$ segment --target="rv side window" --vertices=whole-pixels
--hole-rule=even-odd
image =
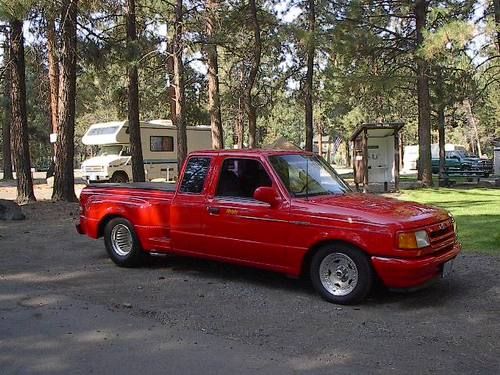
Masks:
[[[203,190],[208,173],[211,159],[207,157],[193,157],[188,160],[181,185],[179,191],[183,193],[200,194]]]
[[[150,139],[150,151],[155,152],[173,152],[174,150],[174,138],[171,136],[151,136]]]

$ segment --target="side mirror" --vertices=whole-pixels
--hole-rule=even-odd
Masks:
[[[255,191],[253,196],[256,200],[270,204],[271,207],[276,207],[280,201],[279,196],[275,189],[271,187],[267,187],[263,186],[262,187],[258,187]]]

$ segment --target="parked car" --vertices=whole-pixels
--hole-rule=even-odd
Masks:
[[[366,297],[377,279],[390,288],[411,288],[420,286],[437,277],[447,275],[461,247],[457,239],[454,219],[447,211],[433,207],[378,196],[355,193],[322,158],[303,151],[238,150],[195,151],[186,160],[177,185],[156,183],[106,184],[91,185],[83,189],[80,199],[81,213],[77,231],[93,238],[104,237],[105,246],[110,257],[118,266],[137,266],[146,253],[169,253],[209,259],[272,270],[294,277],[308,274],[319,294],[328,301],[341,304],[357,303]]]
[[[462,150],[456,150],[452,151],[446,151],[445,156],[445,167],[448,172],[458,172],[462,171],[468,174],[475,174],[486,177],[493,173],[493,161],[489,159],[485,159],[469,154]],[[439,173],[439,158],[432,158],[432,172],[436,174]]]

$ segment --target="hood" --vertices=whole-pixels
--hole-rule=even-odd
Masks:
[[[86,160],[82,163],[82,167],[89,166],[108,166],[115,163],[118,164],[124,163],[128,161],[129,157],[124,157],[117,155],[107,155],[103,156],[97,156]]]
[[[449,215],[447,211],[436,207],[379,196],[369,194],[353,193],[342,195],[320,196],[311,198],[304,202],[310,210],[322,216],[333,217],[346,216],[358,222],[371,223],[379,225],[384,224],[404,225],[405,228],[424,226],[449,219]]]
[[[472,157],[465,157],[467,158],[463,158],[463,162],[474,163],[478,163],[482,160],[480,158]]]

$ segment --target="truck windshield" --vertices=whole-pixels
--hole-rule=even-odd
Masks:
[[[112,145],[108,146],[102,146],[99,151],[98,156],[118,155],[120,155],[120,153],[122,150],[122,146],[120,145]]]
[[[350,191],[348,185],[343,181],[329,164],[321,158],[317,156],[307,155],[292,154],[288,155],[271,156],[269,159],[273,167],[279,176],[281,180],[292,196],[299,197],[326,195],[343,194]]]

